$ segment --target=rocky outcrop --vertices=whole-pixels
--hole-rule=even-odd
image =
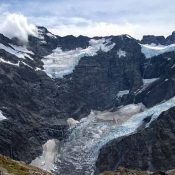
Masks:
[[[101,149],[98,160],[96,164],[97,172],[102,172],[106,170],[115,170],[119,166],[123,166],[129,168],[138,168],[144,170],[149,170],[154,171],[159,170],[164,171],[172,169],[175,167],[175,159],[174,154],[175,146],[174,148],[175,142],[175,132],[174,128],[175,120],[174,113],[175,115],[175,107],[167,111],[162,113],[157,120],[153,121],[148,128],[142,129],[131,135],[114,140],[110,142]]]
[[[172,32],[172,34],[165,38],[164,36],[160,36],[148,35],[143,36],[143,37],[141,41],[142,44],[152,44],[161,45],[165,45],[174,44],[175,42],[175,32]]]
[[[160,171],[152,172],[147,171],[135,170],[125,168],[119,167],[118,169],[112,172],[113,171],[107,171],[103,173],[99,174],[102,175],[173,175],[175,174],[175,170],[172,170],[165,172]]]

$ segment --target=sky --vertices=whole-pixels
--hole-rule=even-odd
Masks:
[[[25,22],[26,30],[30,34],[34,28],[32,25],[33,24],[47,27],[52,33],[62,36],[69,35],[76,35],[74,36],[83,35],[92,37],[95,36],[102,36],[113,35],[128,34],[138,39],[142,38],[142,36],[147,34],[162,35],[166,36],[171,34],[175,29],[175,0],[0,0],[0,22],[3,26],[0,32],[5,32],[10,34],[10,29],[15,28],[21,28]],[[20,17],[20,23],[16,18]],[[9,19],[9,15],[11,15],[11,19]],[[12,15],[16,15],[15,19]],[[16,24],[13,23],[17,20]],[[19,27],[19,23],[22,25]],[[15,33],[18,35],[18,32]]]

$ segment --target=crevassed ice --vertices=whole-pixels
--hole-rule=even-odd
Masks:
[[[18,57],[19,58],[25,59],[25,57],[27,57],[32,60],[34,59],[28,54],[32,54],[34,53],[26,49],[26,47],[11,45],[10,44],[11,47],[6,46],[0,43],[0,49],[2,49],[8,52],[9,53],[14,55]]]
[[[100,148],[111,140],[115,139],[119,137],[131,134],[136,131],[138,127],[142,124],[144,119],[149,116],[152,116],[151,121],[145,126],[148,127],[152,121],[156,119],[162,112],[167,110],[175,105],[175,96],[169,100],[161,104],[155,106],[142,112],[132,115],[138,108],[132,106],[128,106],[132,116],[123,119],[122,122],[118,123],[107,120],[99,120],[98,115],[101,115],[105,112],[92,112],[87,118],[81,119],[80,123],[75,127],[61,149],[59,157],[58,157],[56,173],[62,175],[66,175],[70,173],[72,175],[91,175],[94,173],[95,163],[97,159],[99,152]],[[105,114],[105,117],[111,117],[111,112],[107,113],[109,114]],[[128,116],[128,110],[127,113]]]
[[[47,56],[42,60],[44,63],[44,69],[47,74],[52,78],[63,78],[63,76],[72,73],[76,65],[78,65],[80,59],[85,56],[93,56],[98,54],[96,53],[100,50],[104,52],[107,52],[111,50],[115,45],[115,43],[111,43],[110,39],[108,39],[102,38],[102,39],[95,40],[97,39],[91,39],[89,42],[89,47],[88,47],[84,49],[80,48],[76,48],[75,50],[64,51],[60,48],[55,48],[57,49],[53,50],[53,53]]]
[[[172,44],[167,46],[163,45],[159,45],[151,44],[150,45],[146,44],[141,44],[141,50],[143,54],[144,54],[146,58],[149,58],[160,55],[161,54],[168,52],[175,51],[175,44]]]
[[[7,119],[2,113],[1,109],[0,112],[0,121]]]

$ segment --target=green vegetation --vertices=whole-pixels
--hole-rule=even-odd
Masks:
[[[30,165],[28,165],[23,162],[16,161],[4,156],[0,155],[0,174],[9,175],[7,174],[12,175],[51,175],[51,174],[42,170],[40,170],[40,169]]]

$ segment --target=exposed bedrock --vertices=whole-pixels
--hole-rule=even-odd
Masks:
[[[113,170],[117,169],[117,167],[121,166],[131,168],[138,168],[144,170],[149,170],[153,171],[157,170],[161,170],[163,171],[173,169],[175,166],[175,131],[174,127],[175,123],[175,106],[167,111],[163,112],[158,119],[152,122],[148,128],[144,129],[142,126],[137,133],[111,141],[107,144],[101,148],[100,153],[98,159],[96,163],[97,170],[96,171],[97,173],[102,172],[108,170]]]

